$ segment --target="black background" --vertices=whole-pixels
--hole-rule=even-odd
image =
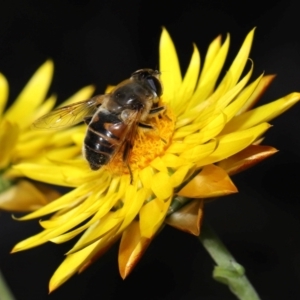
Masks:
[[[55,71],[51,92],[57,93],[60,102],[83,86],[91,83],[97,86],[97,93],[102,93],[107,84],[115,84],[128,77],[132,71],[141,68],[158,66],[158,44],[162,26],[166,26],[174,41],[179,52],[182,69],[186,69],[192,50],[192,42],[197,43],[203,58],[209,42],[219,34],[231,33],[231,45],[228,64],[235,55],[249,30],[257,26],[254,44],[250,57],[254,60],[255,73],[279,74],[261,102],[266,103],[293,91],[300,91],[300,33],[297,1],[275,1],[269,2],[205,0],[197,1],[186,0],[168,4],[162,1],[21,1],[15,0],[8,3],[1,1],[0,18],[0,70],[8,78],[10,85],[10,100],[14,99],[35,70],[49,57],[55,61]],[[300,168],[300,123],[299,118],[300,108],[299,104],[272,122],[273,126],[268,132],[264,143],[280,149],[279,153],[254,168],[233,178],[240,191],[238,195],[223,198],[206,205],[205,217],[218,233],[238,261],[246,267],[248,277],[263,299],[300,299],[300,207],[299,202]],[[236,299],[226,287],[211,280],[213,262],[195,237],[166,227],[154,241],[133,273],[124,282],[119,276],[117,266],[117,245],[80,276],[76,275],[48,297],[47,287],[50,277],[63,259],[63,255],[74,242],[62,245],[47,244],[21,253],[10,255],[9,250],[19,241],[41,230],[37,221],[27,222],[13,221],[9,213],[2,212],[0,216],[0,267],[8,283],[17,299],[119,299],[123,298],[140,299]]]

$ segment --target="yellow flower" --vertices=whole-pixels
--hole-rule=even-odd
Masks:
[[[195,45],[186,75],[182,77],[175,48],[169,35],[164,28],[160,42],[160,62],[161,78],[164,88],[161,100],[167,107],[167,111],[158,118],[151,120],[156,129],[147,133],[140,133],[135,142],[130,163],[134,178],[132,185],[127,171],[115,158],[114,163],[93,172],[82,158],[67,159],[58,157],[41,163],[21,163],[15,166],[16,170],[31,178],[59,185],[74,187],[75,189],[44,207],[22,218],[26,220],[53,214],[49,219],[40,221],[44,231],[19,243],[14,247],[13,252],[30,248],[46,242],[63,243],[83,232],[79,240],[67,254],[66,258],[56,271],[50,282],[50,292],[56,288],[77,272],[81,272],[117,240],[121,238],[119,253],[119,266],[121,275],[124,279],[132,269],[155,235],[162,227],[164,222],[198,235],[202,217],[203,199],[229,194],[237,191],[228,175],[241,171],[275,152],[275,148],[259,145],[265,132],[270,126],[267,122],[283,112],[299,100],[300,93],[293,93],[266,105],[249,110],[272,80],[273,76],[261,76],[247,85],[252,74],[253,64],[248,58],[253,38],[254,29],[248,34],[240,50],[223,78],[219,79],[229,48],[229,35],[222,44],[221,37],[217,37],[209,46],[202,68],[200,73],[200,55]],[[85,131],[81,128],[72,136],[79,150],[82,145]],[[191,198],[197,198],[166,219],[167,215],[175,209],[177,204]],[[242,77],[247,61],[249,65],[248,71]]]
[[[22,178],[22,173],[13,169],[14,166],[23,162],[36,162],[44,160],[46,155],[50,155],[65,150],[66,157],[70,157],[70,147],[63,149],[72,143],[71,138],[68,138],[67,132],[62,132],[57,134],[34,131],[30,129],[32,122],[37,118],[50,111],[53,107],[56,100],[54,94],[45,100],[51,82],[53,71],[53,62],[47,61],[35,73],[13,104],[5,111],[9,88],[6,78],[0,73],[0,143],[1,147],[0,158],[0,208],[12,211],[34,210],[46,204],[60,195],[46,186],[38,183],[33,183]],[[68,101],[77,101],[83,97],[89,97],[93,91],[93,87],[89,86],[81,90]]]

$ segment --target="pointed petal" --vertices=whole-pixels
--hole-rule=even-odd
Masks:
[[[76,165],[76,161],[73,160],[72,163],[59,163],[55,164],[55,162],[51,164],[20,163],[13,168],[21,172],[26,176],[32,179],[37,180],[42,180],[47,183],[71,187],[75,187],[82,184],[90,179],[95,177],[98,174],[92,173],[92,172],[87,165],[83,160],[78,161],[78,165]],[[98,172],[99,176],[104,172]],[[88,178],[90,174],[91,178]]]
[[[79,214],[73,213],[70,214],[72,218],[71,218],[66,222],[57,227],[53,228],[47,229],[16,244],[13,249],[12,252],[16,252],[35,247],[42,244],[47,242],[54,238],[55,238],[77,226],[91,217],[94,213],[93,211],[86,211],[83,213]]]
[[[82,273],[84,271],[92,264],[98,259],[111,248],[111,247],[120,237],[119,235],[115,235],[115,237],[112,233],[112,236],[104,242],[104,241],[103,237],[99,242],[99,244],[97,248],[97,251],[94,251],[94,252],[89,258],[85,260],[84,264],[78,269],[78,274]]]
[[[229,122],[238,112],[243,106],[244,108],[245,103],[248,103],[249,97],[250,99],[257,89],[262,79],[262,75],[259,77],[253,82],[244,89],[232,103],[231,103],[223,110],[227,117],[227,122]],[[222,131],[220,134],[222,135]]]
[[[210,154],[216,149],[217,145],[216,140],[211,140],[213,141],[210,141],[205,144],[199,145],[192,147],[190,145],[190,148],[182,153],[181,156],[182,157],[189,161],[194,163],[204,158]]]
[[[227,132],[232,132],[249,128],[263,122],[267,122],[273,119],[284,112],[300,100],[300,93],[294,92],[268,104],[259,107],[246,112],[238,116],[233,118],[230,122],[228,122],[222,132],[222,134],[229,133]]]
[[[276,153],[279,150],[269,146],[251,145],[250,146],[234,155],[226,159],[219,162],[218,166],[224,169],[229,175],[233,175],[240,172],[245,170],[255,165],[264,159]]]
[[[130,273],[136,265],[150,244],[151,240],[141,236],[140,229],[138,221],[133,221],[127,228],[123,233],[119,249],[118,261],[119,265],[119,270],[122,278],[125,279]]]
[[[228,90],[234,87],[238,81],[245,67],[250,51],[252,44],[255,28],[254,29],[250,31],[245,39],[243,44],[233,62],[230,67],[225,76],[219,85],[216,91],[216,94],[218,90],[223,84],[227,79],[229,77],[231,78],[230,83],[232,83],[228,86]]]
[[[228,51],[229,47],[230,39],[229,35],[227,35],[226,40],[220,48],[221,36],[217,37],[209,46],[208,51],[206,55],[202,72],[201,72],[199,81],[195,92],[190,101],[189,108],[196,106],[198,104],[211,95],[224,64]]]
[[[196,45],[193,45],[194,49],[189,66],[185,75],[181,86],[176,96],[176,103],[174,103],[174,108],[175,106],[178,115],[181,111],[186,109],[186,105],[190,103],[189,99],[191,98],[195,89],[198,80],[200,68],[200,55]]]
[[[126,210],[124,220],[122,224],[118,230],[121,233],[126,227],[130,225],[131,222],[135,219],[139,212],[145,201],[145,199],[149,198],[151,194],[150,190],[149,190],[142,188],[137,191],[136,190],[133,196],[129,198],[126,192],[125,197],[125,201],[124,205],[122,209]]]
[[[170,204],[171,198],[171,196],[169,200],[165,202],[157,198],[154,199],[145,204],[141,209],[139,214],[140,218],[140,226],[141,236],[151,239],[159,229],[163,222],[167,213],[168,208]]]
[[[170,178],[172,187],[174,188],[177,187],[185,181],[189,175],[192,169],[193,171],[194,164],[188,164],[179,168],[172,174]]]
[[[202,221],[203,215],[203,211],[204,199],[193,199],[179,210],[172,213],[167,219],[166,217],[165,223],[175,228],[180,230],[194,235],[199,237],[200,232],[200,228]]]
[[[118,226],[115,227],[111,229],[108,233],[101,236],[99,234],[99,230],[103,231],[102,228],[103,223],[102,220],[98,220],[88,228],[74,246],[71,250],[67,252],[67,255],[70,255],[79,252],[93,244],[98,242],[97,250],[90,257],[90,259],[100,251],[102,254],[102,249],[108,247],[108,245],[111,245],[111,240],[116,241],[120,236],[120,234],[116,234],[117,230],[118,230]],[[110,215],[114,215],[111,212]]]
[[[154,170],[149,166],[147,166],[139,172],[139,177],[142,183],[143,187],[148,188],[152,187],[151,186],[152,179],[154,172]]]
[[[0,118],[1,118],[7,102],[9,90],[9,86],[7,81],[5,77],[0,72]]]
[[[20,132],[19,128],[16,123],[11,123],[5,120],[2,120],[4,121],[0,123],[0,143],[1,147],[0,158],[0,170],[6,168],[9,164],[13,155],[14,155],[14,149],[17,144],[19,137],[19,132]]]
[[[254,92],[240,110],[238,111],[236,115],[238,115],[243,113],[247,111],[253,107],[264,93],[269,86],[271,84],[275,77],[275,75],[265,75],[267,76],[263,76],[256,88]]]
[[[55,272],[50,280],[49,287],[49,291],[50,293],[56,289],[62,284],[69,279],[72,275],[78,271],[80,267],[81,267],[98,245],[98,242],[95,242],[95,243],[73,254],[68,255],[61,265],[59,266]]]
[[[253,64],[251,64],[251,68],[250,69],[244,77],[236,84],[231,88],[222,96],[217,96],[217,98],[219,98],[216,102],[216,110],[223,110],[244,88],[248,82],[252,74],[253,68]],[[215,92],[212,97],[214,97],[215,94],[218,94],[219,93]]]
[[[158,198],[163,200],[168,198],[172,195],[173,191],[172,185],[171,184],[170,177],[168,174],[161,172],[154,174],[152,181],[151,188],[153,192]]]
[[[202,171],[186,184],[178,193],[178,195],[190,198],[203,198],[216,197],[238,192],[235,186],[230,179],[227,173],[221,168],[214,165],[208,165],[203,168]]]
[[[34,112],[41,104],[45,98],[51,82],[53,73],[53,65],[52,61],[48,60],[38,69],[24,88],[21,93],[10,108],[6,111],[5,117],[9,120],[13,122],[17,122],[22,128],[24,128],[30,125],[29,120],[24,121],[24,112],[26,112],[26,115],[31,116]],[[19,121],[22,120],[22,122]]]
[[[87,194],[93,189],[93,185],[83,185],[67,193],[54,201],[43,207],[38,210],[26,215],[26,216],[17,219],[21,221],[26,220],[27,220],[44,216],[54,212],[65,208],[71,206],[75,206],[80,200],[85,199]]]
[[[201,160],[197,163],[198,167],[217,162],[224,159],[229,157],[246,148],[261,136],[270,126],[268,123],[262,123],[254,127],[244,130],[231,133],[217,138],[217,149],[208,156]]]
[[[164,88],[163,95],[164,101],[168,103],[176,96],[176,92],[178,91],[178,87],[180,87],[182,82],[180,67],[175,47],[169,34],[165,28],[163,28],[160,40],[159,50],[160,62],[161,79],[164,85],[163,90]]]

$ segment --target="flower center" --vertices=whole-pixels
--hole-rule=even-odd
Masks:
[[[131,171],[144,168],[149,165],[149,163],[157,157],[163,154],[170,144],[174,132],[175,122],[175,116],[169,107],[161,114],[148,118],[145,124],[152,126],[153,129],[145,129],[141,127],[137,127],[137,132],[130,155],[128,160]],[[124,164],[123,157],[123,151],[119,151],[108,165],[106,166],[110,171],[119,175],[129,173],[128,167]]]

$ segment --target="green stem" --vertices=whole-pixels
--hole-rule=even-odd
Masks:
[[[258,300],[260,299],[258,295],[246,276],[244,268],[239,264],[238,264],[234,258],[213,230],[206,224],[202,224],[201,229],[201,233],[199,239],[203,245],[213,259],[217,265],[214,269],[213,274],[213,278],[218,281],[228,286],[232,293],[236,295],[238,299],[243,300]]]
[[[7,285],[3,276],[1,272],[0,273],[0,295],[1,300],[15,300],[15,299]]]

